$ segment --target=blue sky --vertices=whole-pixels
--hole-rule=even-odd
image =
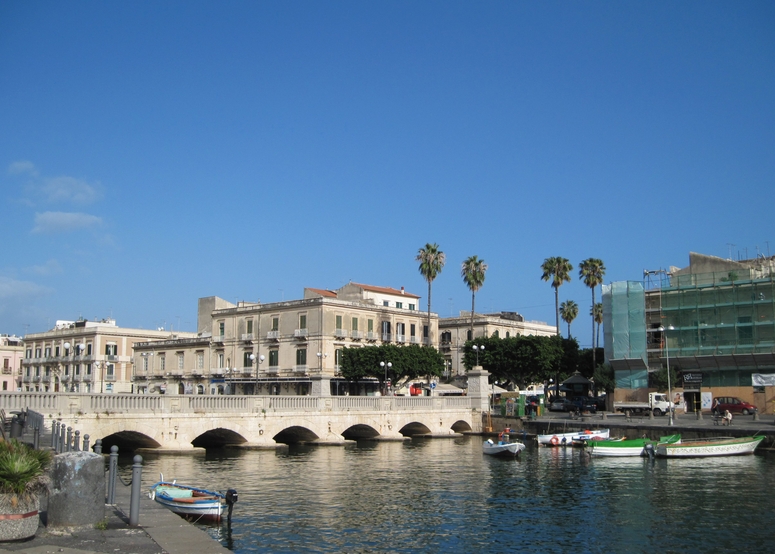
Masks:
[[[571,330],[583,346],[591,345],[590,290],[576,279],[578,263],[589,256],[604,260],[607,281],[640,280],[644,270],[687,265],[689,251],[732,258],[775,253],[772,215],[775,167],[775,9],[773,2],[398,2],[49,2],[0,0],[0,182],[4,252],[0,265],[0,332],[20,335],[47,330],[59,319],[114,317],[124,327],[195,330],[197,298],[207,296],[267,302],[300,298],[305,286],[334,289],[352,281],[406,289],[420,295],[425,310],[428,291],[413,257],[426,242],[438,242],[448,263],[433,285],[433,310],[446,317],[471,308],[471,295],[459,275],[462,260],[476,254],[490,266],[476,300],[477,311],[518,311],[528,319],[554,323],[554,290],[540,278],[543,259],[562,255],[574,264],[574,282],[560,287],[561,300],[575,299],[581,311]]]

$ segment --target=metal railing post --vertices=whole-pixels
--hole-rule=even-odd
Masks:
[[[40,425],[38,421],[33,422],[33,449],[37,450],[38,448],[39,450],[40,429]]]
[[[136,455],[133,459],[133,464],[131,486],[130,510],[129,523],[130,526],[139,526],[139,516],[141,489],[142,461],[143,461],[142,456]]]
[[[102,454],[102,440],[100,439],[96,439],[94,448],[94,452],[97,454]]]
[[[89,441],[90,437],[89,434],[85,434],[83,438],[83,450],[85,451],[89,451],[89,445],[90,445]]]
[[[58,421],[54,421],[52,422],[51,433],[51,445],[50,445],[52,449],[56,450],[58,433],[59,423]]]
[[[66,439],[67,441],[66,448],[65,452],[70,452],[72,449],[72,443],[73,431],[72,427],[67,427],[67,435]]]
[[[77,452],[78,451],[80,451],[80,431],[76,430],[74,434],[74,443],[73,450]]]
[[[109,459],[108,495],[107,504],[111,505],[115,504],[115,493],[117,473],[118,455],[118,446],[114,445],[111,447],[111,451]]]

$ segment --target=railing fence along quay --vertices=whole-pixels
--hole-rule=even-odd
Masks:
[[[471,408],[476,405],[473,398],[462,396],[449,397],[439,396],[427,397],[373,396],[246,396],[172,395],[157,395],[5,392],[0,394],[0,408],[8,412],[16,410],[31,409],[48,416],[126,413],[156,413],[160,414],[181,413],[233,413],[323,411],[400,411],[411,410],[430,411]]]

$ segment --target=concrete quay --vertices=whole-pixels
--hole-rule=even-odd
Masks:
[[[82,528],[65,531],[50,529],[45,526],[46,516],[44,498],[41,504],[41,522],[36,537],[25,541],[0,543],[0,553],[55,554],[226,554],[231,552],[199,528],[150,499],[144,490],[140,502],[139,527],[129,527],[130,488],[119,484],[116,490],[116,505],[106,505],[106,516],[104,528]],[[239,510],[239,504],[235,504],[235,510]]]

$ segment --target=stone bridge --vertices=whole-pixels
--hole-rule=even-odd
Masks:
[[[100,438],[105,445],[116,444],[131,448],[148,448],[163,451],[183,451],[206,447],[235,446],[250,448],[274,448],[282,444],[302,443],[339,445],[355,439],[398,440],[408,436],[446,437],[463,432],[482,432],[482,410],[487,404],[486,394],[454,397],[294,396],[128,395],[8,392],[0,394],[0,406],[7,414],[27,408],[43,414],[45,423],[42,433],[49,437],[53,422],[58,420],[83,436],[89,435],[90,445]]]

